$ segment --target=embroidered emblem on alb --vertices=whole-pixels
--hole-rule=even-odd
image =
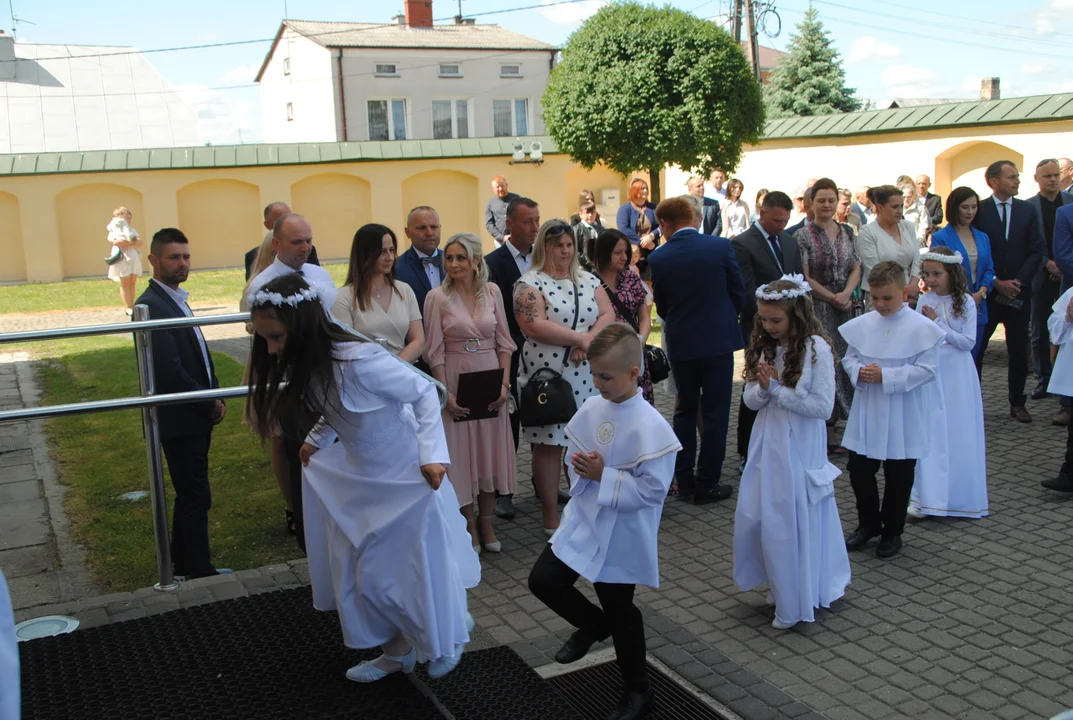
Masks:
[[[895,332],[894,328],[887,327],[883,331],[883,336],[886,341],[890,341],[894,338]]]
[[[596,438],[599,443],[603,445],[609,444],[612,440],[615,434],[615,429],[613,424],[609,422],[603,422],[598,428],[596,434]]]

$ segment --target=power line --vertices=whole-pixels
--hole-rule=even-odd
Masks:
[[[20,58],[0,60],[0,62],[17,62],[21,60],[32,60],[38,62],[44,60],[60,60],[86,58],[112,57],[126,55],[137,55],[230,47],[271,42],[275,40],[274,36],[266,38],[231,41],[139,50],[135,49],[103,54],[70,55],[38,58]],[[489,11],[473,14],[468,17],[478,17],[524,11],[592,1],[593,0],[556,0],[555,2]],[[304,37],[311,38],[328,36],[338,34],[377,30],[387,27],[396,27],[388,22],[381,24],[372,24],[368,27],[335,30],[318,33],[301,33]],[[433,22],[445,23],[454,21],[454,16],[443,18],[435,18]]]

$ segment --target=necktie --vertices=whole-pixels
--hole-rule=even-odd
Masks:
[[[1004,238],[1008,239],[1007,217],[1006,202],[1004,201],[1000,203],[1001,211],[1000,216],[1003,227]]]
[[[422,262],[424,266],[433,265],[438,268],[442,269],[442,257],[438,253],[434,256],[430,257],[423,257]]]
[[[781,245],[777,236],[773,235],[769,239],[778,265],[781,272],[783,269],[783,265]]]

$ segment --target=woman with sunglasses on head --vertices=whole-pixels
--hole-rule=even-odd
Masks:
[[[541,378],[557,373],[570,385],[576,410],[590,396],[597,394],[585,353],[590,342],[600,330],[615,319],[611,303],[597,278],[580,267],[572,233],[564,220],[554,219],[543,224],[534,243],[530,268],[516,283],[514,294],[514,312],[520,328],[527,339],[522,349],[518,385],[523,397],[521,408],[522,436],[532,444],[533,482],[540,498],[543,524],[546,534],[550,536],[559,525],[557,494],[559,479],[563,470],[563,453],[568,444],[564,428],[569,418],[553,424],[528,425],[524,388],[542,369]]]

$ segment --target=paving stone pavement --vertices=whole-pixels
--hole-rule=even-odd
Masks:
[[[1064,451],[1065,430],[1049,424],[1058,407],[1054,400],[1029,402],[1036,421],[1024,426],[1007,417],[1005,347],[998,335],[985,360],[984,387],[991,516],[981,520],[931,519],[909,524],[903,554],[884,562],[870,553],[851,553],[853,580],[845,598],[819,614],[816,623],[775,631],[762,592],[739,593],[731,579],[734,500],[698,508],[677,499],[668,500],[660,533],[661,588],[639,590],[637,598],[645,616],[651,655],[744,719],[827,718],[834,720],[905,718],[1045,718],[1073,705],[1073,622],[1066,611],[1073,572],[1073,544],[1069,543],[1073,498],[1040,489],[1039,481],[1056,473]],[[478,626],[473,647],[508,644],[535,667],[547,665],[570,628],[528,593],[526,575],[544,544],[529,478],[530,450],[525,445],[519,454],[518,519],[496,522],[504,553],[483,555],[484,581],[469,594]],[[164,595],[148,589],[34,609],[33,613],[70,612],[91,626],[309,582],[304,560],[188,583],[177,593]],[[848,532],[857,524],[847,475],[835,482],[843,526]],[[737,486],[734,409],[723,480]],[[244,360],[245,340],[213,341],[213,347]],[[669,415],[672,397],[657,389],[658,408]]]

